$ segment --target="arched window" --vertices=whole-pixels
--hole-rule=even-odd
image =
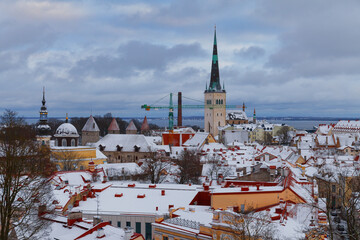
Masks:
[[[55,139],[55,146],[58,146],[58,139]]]
[[[67,146],[67,142],[66,139],[62,139],[62,146]]]
[[[75,139],[71,139],[71,146],[75,146]]]

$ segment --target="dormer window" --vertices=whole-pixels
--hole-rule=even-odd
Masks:
[[[99,150],[102,151],[104,151],[106,147],[107,146],[102,146],[100,143],[99,148]]]
[[[140,146],[136,145],[134,145],[134,150],[135,152],[139,152],[140,148]]]
[[[119,145],[116,146],[117,151],[121,152],[123,148],[123,146]]]

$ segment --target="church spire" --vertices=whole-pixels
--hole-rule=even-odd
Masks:
[[[37,127],[37,135],[41,136],[45,136],[50,135],[51,128],[50,127],[47,122],[48,114],[45,97],[45,87],[43,87],[43,94],[42,105],[40,109],[40,119],[39,123]]]
[[[206,89],[206,91],[212,92],[217,91],[215,92],[221,91],[225,91],[224,89],[222,90],[220,82],[219,70],[218,61],[217,47],[216,30],[216,26],[215,24],[214,35],[214,40],[213,51],[212,62],[211,73],[209,89]]]
[[[42,104],[44,107],[46,102],[45,99],[45,87],[43,87],[43,97]]]
[[[40,111],[40,122],[44,124],[47,124],[47,116],[48,114],[47,109],[45,103],[46,105],[45,94],[45,87],[43,87],[43,94],[42,105]]]

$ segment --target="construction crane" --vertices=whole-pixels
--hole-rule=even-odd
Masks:
[[[180,109],[184,108],[191,109],[198,109],[211,108],[209,109],[218,108],[225,108],[223,107],[230,108],[242,108],[242,106],[238,105],[217,105],[213,104],[201,105],[182,105],[181,102],[181,91],[177,94],[180,95],[179,100],[178,99],[179,104],[174,106],[173,102],[173,98],[172,100],[173,93],[170,93],[170,98],[169,105],[166,106],[150,105],[145,104],[141,106],[141,108],[147,110],[145,111],[149,111],[152,109],[156,110],[163,109],[169,109],[169,132],[173,132],[174,118],[173,113],[175,108]],[[165,99],[163,98],[158,101]],[[181,117],[182,116],[178,116],[178,118]],[[179,114],[177,115],[182,115],[180,114]]]

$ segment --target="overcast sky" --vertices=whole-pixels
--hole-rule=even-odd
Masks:
[[[317,0],[313,1],[254,1],[224,0],[134,1],[94,1],[54,1],[27,1],[1,0],[0,5],[0,110],[9,108],[24,116],[37,116],[41,103],[43,86],[45,86],[49,117],[64,116],[67,111],[70,116],[88,116],[91,112],[95,115],[109,112],[118,117],[167,116],[166,110],[145,112],[139,108],[143,103],[151,104],[170,93],[183,92],[184,96],[202,101],[205,84],[209,82],[214,28],[216,23],[221,84],[225,83],[228,104],[246,104],[248,116],[256,108],[258,116],[303,116],[358,117],[360,113],[360,14],[360,1]],[[185,110],[184,115],[202,115],[202,110]],[[195,101],[185,100],[186,104],[202,104]],[[159,105],[165,105],[169,102],[166,97]]]

